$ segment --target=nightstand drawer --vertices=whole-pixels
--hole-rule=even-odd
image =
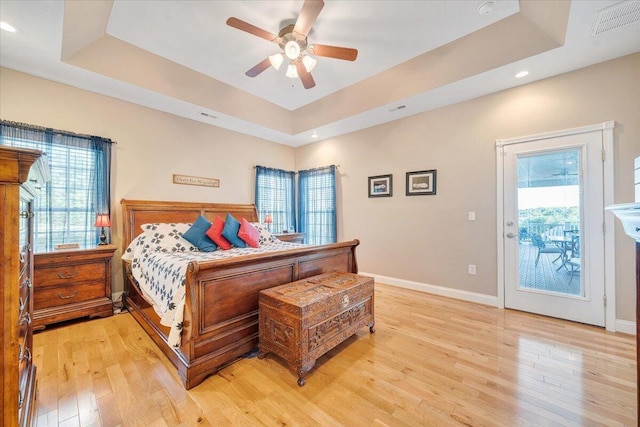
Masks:
[[[83,317],[101,317],[113,315],[113,310],[111,298],[111,260],[116,248],[111,245],[101,245],[92,248],[65,250],[61,250],[45,253],[38,253],[34,255],[34,294],[33,298],[34,312],[33,326],[34,330],[40,330],[50,324]]]
[[[104,282],[99,282],[95,283],[90,283],[79,285],[72,285],[51,287],[37,290],[34,294],[34,310],[37,310],[86,301],[102,297],[106,298],[105,293]]]
[[[97,263],[80,264],[76,264],[46,268],[36,268],[34,272],[34,278],[35,288],[39,288],[88,282],[89,281],[104,281],[105,275],[105,262],[95,262]]]

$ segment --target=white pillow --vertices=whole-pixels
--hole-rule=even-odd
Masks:
[[[146,236],[149,249],[153,251],[173,252],[180,251],[196,251],[199,249],[181,236],[193,225],[189,223],[148,223],[140,226]]]
[[[259,223],[250,223],[260,232],[259,243],[260,246],[269,245],[278,241],[276,237],[272,235],[265,224]]]

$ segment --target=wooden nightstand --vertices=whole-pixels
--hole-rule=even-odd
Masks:
[[[298,243],[304,243],[305,235],[305,233],[279,233],[277,234],[273,234],[274,236],[280,240],[285,242]]]
[[[35,330],[43,329],[48,325],[54,323],[86,316],[93,317],[105,317],[113,315],[113,309],[111,295],[111,260],[116,247],[112,245],[99,245],[93,248],[83,249],[64,250],[46,253],[39,253],[34,255],[34,306],[33,325]]]

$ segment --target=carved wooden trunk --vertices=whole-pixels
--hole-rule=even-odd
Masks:
[[[354,334],[362,327],[367,326],[374,332],[374,282],[372,278],[350,273],[326,273],[261,291],[259,298],[259,357],[263,358],[267,353],[272,352],[284,359],[290,367],[298,373],[298,384],[302,387],[305,383],[305,374],[314,366],[316,359]]]

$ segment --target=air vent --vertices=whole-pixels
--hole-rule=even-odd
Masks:
[[[391,112],[392,112],[403,109],[407,108],[406,105],[401,105],[394,107],[388,110]]]
[[[591,33],[591,37],[594,37],[636,22],[640,21],[640,1],[636,0],[627,0],[599,11],[594,22]]]

